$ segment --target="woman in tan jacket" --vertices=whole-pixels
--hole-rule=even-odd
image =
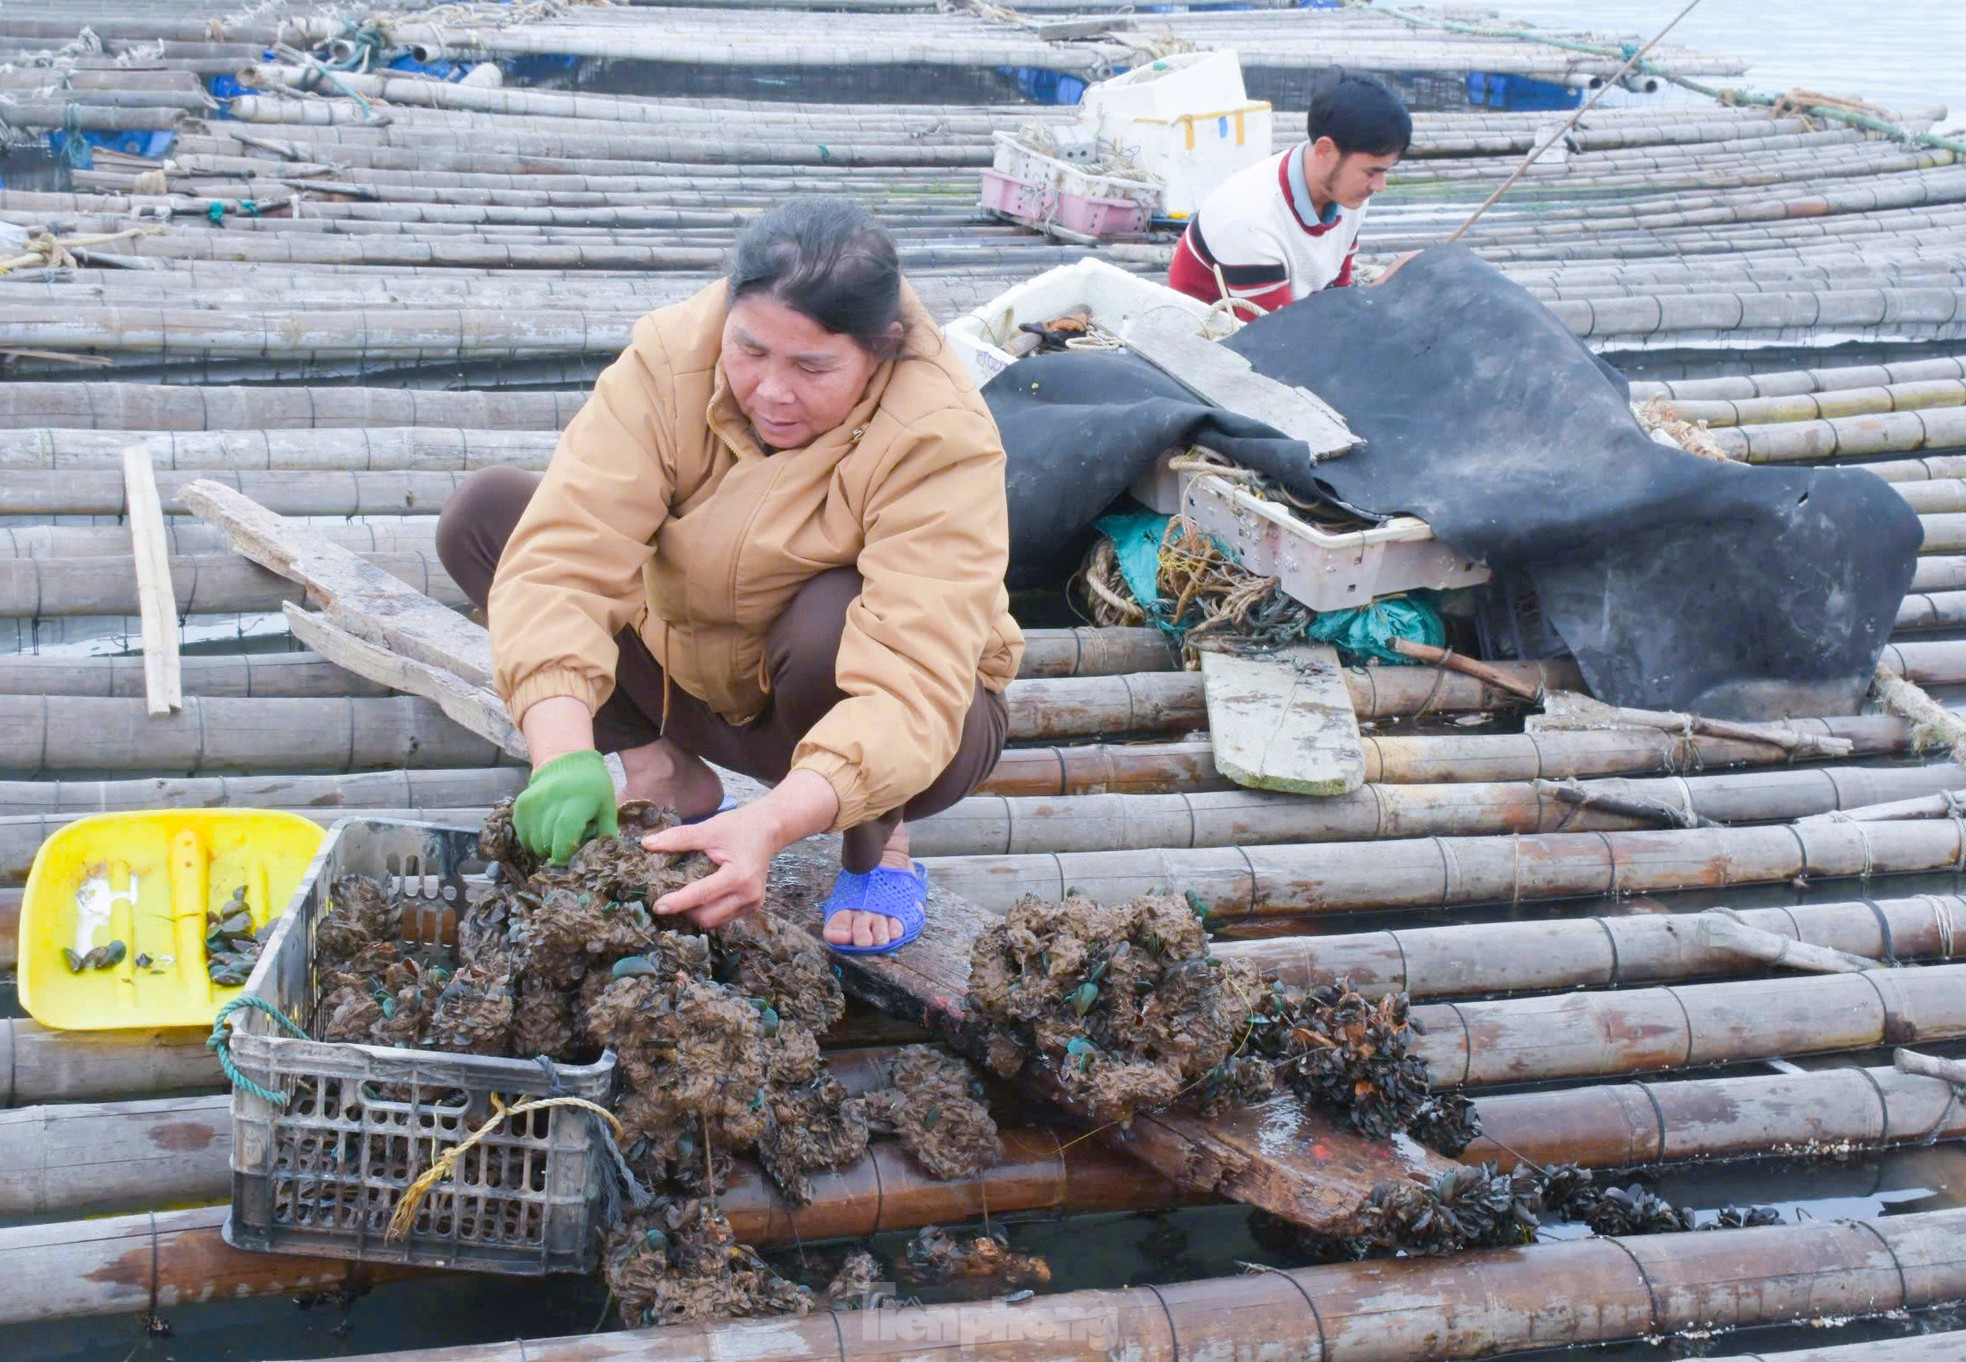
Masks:
[[[842,872],[827,906],[826,940],[842,951],[892,950],[919,932],[927,878],[908,853],[907,820],[949,808],[989,775],[1008,727],[1003,694],[1023,650],[1003,584],[1008,550],[1003,451],[990,413],[901,276],[892,238],[846,200],[811,198],[781,206],[743,234],[728,280],[644,318],[564,434],[543,478],[505,467],[466,479],[439,520],[438,553],[462,589],[487,612],[498,687],[526,738],[535,769],[513,812],[517,833],[531,850],[561,862],[586,838],[616,832],[616,798],[650,798],[698,821],[645,840],[651,851],[704,850],[720,869],[653,906],[709,928],[760,906],[771,857],[795,841],[830,828],[843,831]],[[731,809],[709,762],[775,783],[761,800]]]

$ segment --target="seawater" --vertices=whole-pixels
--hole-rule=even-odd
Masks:
[[[1666,39],[1706,54],[1736,56],[1750,63],[1746,77],[1701,79],[1776,94],[1795,88],[1859,98],[1888,108],[1944,104],[1950,113],[1941,130],[1966,132],[1966,6],[1957,0],[1873,0],[1859,5],[1843,0],[1702,0]],[[1521,20],[1545,29],[1596,32],[1619,41],[1645,42],[1685,7],[1685,0],[1502,0],[1487,11],[1499,20]],[[1647,98],[1693,98],[1683,93],[1646,97],[1615,92],[1603,102],[1641,102]],[[1454,10],[1455,18],[1468,18],[1482,10],[1462,5]]]

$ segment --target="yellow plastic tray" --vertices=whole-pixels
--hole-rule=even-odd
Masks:
[[[241,884],[255,928],[282,914],[326,834],[321,827],[295,814],[241,809],[154,810],[94,815],[70,824],[42,843],[29,874],[21,906],[18,981],[21,1004],[40,1024],[66,1030],[206,1025],[240,988],[212,984],[204,944],[207,909],[227,903]],[[81,955],[116,941],[126,944],[123,959],[109,968],[72,972],[62,954],[65,947]]]

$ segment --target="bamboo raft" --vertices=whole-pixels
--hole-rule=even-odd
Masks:
[[[524,767],[440,708],[293,649],[282,614],[306,589],[240,556],[177,498],[200,477],[240,490],[448,607],[462,600],[434,557],[434,515],[461,475],[496,462],[542,468],[592,378],[643,312],[702,288],[749,217],[791,193],[848,192],[887,223],[926,302],[947,318],[1087,249],[1005,227],[973,206],[993,134],[1064,115],[1019,99],[1008,67],[1083,78],[1186,47],[1234,46],[1287,128],[1309,73],[1335,62],[1415,81],[1493,71],[1586,88],[1622,64],[1600,40],[1455,33],[1364,8],[1138,15],[1112,0],[943,13],[925,0],[740,0],[602,7],[379,5],[330,15],[302,0],[207,16],[156,0],[75,0],[54,17],[0,9],[0,116],[17,134],[154,133],[166,156],[114,155],[0,193],[0,221],[28,234],[0,284],[0,732],[0,969],[12,969],[22,879],[48,834],[93,811],[223,804],[470,822],[523,785]],[[1567,661],[1502,664],[1490,679],[1422,666],[1347,669],[1367,783],[1319,801],[1239,789],[1214,769],[1203,686],[1150,630],[1038,628],[1010,697],[1012,745],[978,794],[915,829],[915,848],[975,922],[1024,894],[1191,892],[1221,929],[1216,951],[1303,983],[1409,995],[1434,1085],[1468,1095],[1485,1129],[1461,1162],[1676,1171],[1719,1159],[1750,1180],[1788,1158],[1860,1154],[1920,1186],[1922,1146],[1966,1139],[1952,1081],[1892,1064],[1883,1046],[1966,1042],[1966,827],[1952,811],[1966,775],[1901,714],[1799,716],[1770,734],[1524,729],[1525,696],[1580,684]],[[1966,460],[1966,164],[1926,133],[1937,110],[1880,110],[1883,128],[1786,108],[1684,101],[1597,108],[1464,239],[1634,377],[1633,402],[1702,429],[1717,455],[1747,463],[1857,463],[1888,481],[1923,518],[1926,547],[1882,664],[1946,702],[1965,684]],[[990,1359],[1281,1353],[1412,1362],[1926,1307],[1966,1298],[1966,1211],[1941,1211],[1286,1270],[992,1303],[385,1354],[424,1359],[887,1356],[938,1338]],[[365,1289],[405,1270],[234,1250],[221,1238],[232,1138],[223,1079],[200,1031],[61,1033],[0,1016],[0,1248],[19,1269],[0,1298],[0,1353],[56,1322],[256,1296]],[[1145,1119],[1134,1147],[1060,1136],[1047,1109],[997,1094],[1007,1159],[970,1181],[933,1183],[884,1140],[794,1209],[747,1163],[722,1199],[742,1239],[769,1247],[1008,1216],[1174,1211],[1278,1189],[1167,1176],[1207,1132]],[[1438,242],[1536,146],[1549,117],[1466,108],[1417,114],[1415,149],[1371,212],[1363,261]],[[1804,1351],[1716,1350],[1800,1362],[1966,1357],[1959,1332],[1872,1341],[1838,1332]],[[138,624],[146,610],[185,640],[177,711],[153,717]],[[424,61],[504,59],[506,83],[471,86],[357,65],[376,42]],[[889,1038],[863,1003],[825,1040],[835,1072],[856,1083]],[[127,449],[152,468],[158,509],[135,542]],[[1738,63],[1669,47],[1658,64],[1691,80],[1737,72]],[[897,1006],[906,970],[854,972],[862,996]],[[1129,242],[1107,258],[1157,276],[1160,248]],[[211,76],[248,88],[215,108]]]

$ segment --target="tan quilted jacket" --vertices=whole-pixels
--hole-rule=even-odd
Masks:
[[[866,585],[848,612],[836,670],[844,698],[807,735],[792,764],[824,775],[840,798],[839,829],[895,809],[927,787],[953,758],[976,682],[1000,692],[1015,675],[1024,643],[1003,587],[1008,548],[1003,449],[989,411],[912,291],[905,291],[908,353],[880,367],[847,422],[802,449],[766,453],[725,387],[719,356],[728,295],[721,281],[688,300],[647,315],[562,436],[545,477],[503,554],[488,606],[497,687],[516,720],[539,699],[572,695],[596,710],[613,691],[617,631],[632,624],[673,682],[735,723],[755,716],[768,703],[762,656],[765,633],[804,582],[832,567],[856,565]]]

